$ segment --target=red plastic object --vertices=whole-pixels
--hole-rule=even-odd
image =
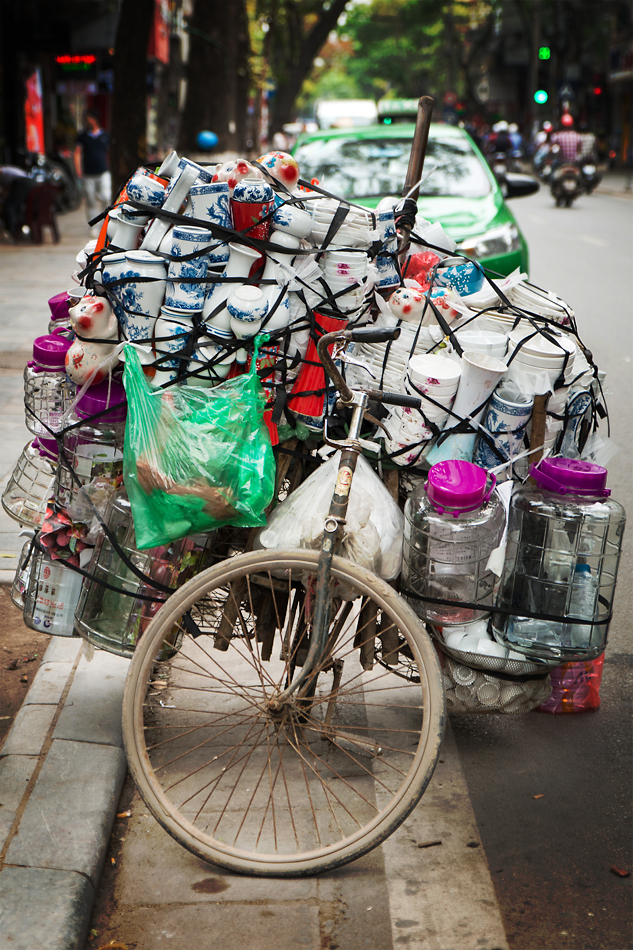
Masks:
[[[604,663],[604,653],[593,661],[570,662],[554,669],[551,673],[552,693],[549,699],[534,711],[555,714],[566,714],[597,710],[600,706],[600,697],[599,693]]]
[[[297,377],[288,401],[288,406],[291,411],[306,417],[319,418],[323,415],[324,399],[324,393],[317,395],[302,395],[311,391],[325,389],[325,372],[319,359],[315,339],[310,339],[301,371]],[[318,336],[338,330],[343,330],[347,324],[347,320],[321,315],[315,311]]]

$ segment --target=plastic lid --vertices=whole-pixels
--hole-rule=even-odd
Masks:
[[[56,369],[63,369],[65,366],[65,359],[66,353],[71,345],[71,341],[64,336],[50,334],[36,338],[33,342],[33,359],[42,366],[49,367]]]
[[[38,451],[41,455],[51,457],[57,460],[58,454],[58,449],[56,439],[49,439],[38,437],[31,443],[32,447]]]
[[[122,383],[114,379],[110,381],[106,379],[102,382],[89,388],[78,402],[75,411],[78,416],[85,418],[126,401],[126,394]],[[126,404],[102,417],[105,424],[123,421],[126,417],[127,408]]]
[[[65,291],[55,295],[48,300],[48,303],[52,320],[58,320],[63,318],[68,319],[68,311],[71,304],[68,293]]]
[[[575,568],[575,573],[591,574],[591,570],[589,564],[577,564]]]
[[[561,495],[569,494],[578,495],[600,495],[605,497],[610,495],[610,489],[606,489],[607,469],[596,464],[576,459],[549,457],[540,461],[538,466],[531,466],[530,473],[540,487]]]
[[[430,467],[426,489],[428,497],[441,514],[445,508],[467,511],[474,510],[481,506],[489,496],[487,489],[488,475],[487,471],[471,462],[460,460],[445,460]]]

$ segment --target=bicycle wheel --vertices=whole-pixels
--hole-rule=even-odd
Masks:
[[[299,876],[337,867],[358,858],[385,840],[407,817],[426,790],[437,760],[444,727],[444,699],[441,672],[433,646],[410,607],[380,578],[341,557],[334,557],[330,584],[332,600],[326,653],[311,677],[291,699],[280,706],[274,700],[298,672],[308,650],[318,554],[310,551],[281,550],[237,555],[200,574],[171,596],[147,628],[130,665],[123,704],[123,732],[130,770],[146,805],[165,830],[195,855],[234,871],[264,876]],[[375,643],[380,644],[384,663],[374,665]]]

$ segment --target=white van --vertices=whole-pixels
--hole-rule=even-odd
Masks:
[[[319,100],[316,105],[315,112],[318,124],[320,129],[337,128],[350,128],[377,124],[378,114],[376,103],[370,99],[340,99],[338,100]]]

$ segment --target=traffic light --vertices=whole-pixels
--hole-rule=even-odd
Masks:
[[[542,89],[538,89],[534,94],[534,99],[536,103],[541,104],[545,104],[548,100],[548,93]]]
[[[544,46],[539,48],[538,56],[540,60],[549,60],[551,55],[551,51],[549,47]]]

